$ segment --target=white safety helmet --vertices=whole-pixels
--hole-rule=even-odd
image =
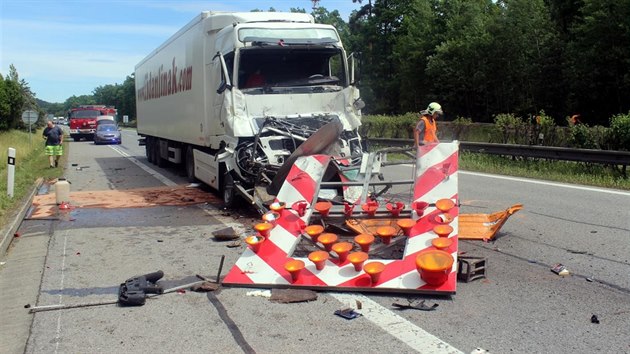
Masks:
[[[441,106],[441,105],[436,102],[431,102],[428,106],[426,111],[429,115],[433,115],[434,113],[438,113],[438,115],[442,115],[443,113]]]

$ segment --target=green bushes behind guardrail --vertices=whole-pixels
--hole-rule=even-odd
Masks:
[[[630,113],[616,115],[610,118],[610,127],[597,126],[591,127],[580,123],[572,124],[567,116],[567,126],[558,126],[553,118],[547,115],[541,110],[538,115],[527,118],[518,117],[513,114],[499,114],[494,117],[494,123],[474,123],[471,118],[459,117],[451,121],[438,121],[438,138],[443,141],[455,140],[509,144],[538,145],[581,148],[630,151]],[[363,123],[360,129],[360,133],[363,137],[372,138],[386,138],[413,139],[413,132],[420,116],[419,113],[410,112],[403,115],[394,116],[378,115],[367,115],[363,117]]]

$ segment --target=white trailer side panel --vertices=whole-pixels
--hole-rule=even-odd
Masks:
[[[205,110],[206,104],[204,81],[205,74],[204,57],[204,51],[203,16],[199,16],[187,26],[187,30],[178,33],[138,65],[135,73],[138,122],[137,129],[140,134],[158,137],[191,144],[205,145],[204,131],[207,127]]]

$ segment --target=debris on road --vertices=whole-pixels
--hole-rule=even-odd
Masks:
[[[601,323],[600,322],[597,315],[593,314],[591,318],[591,323],[597,324]]]
[[[318,296],[316,292],[311,290],[299,289],[272,289],[271,296],[269,300],[273,302],[284,303],[288,303],[305,302],[317,300]]]
[[[344,309],[337,310],[333,313],[336,315],[344,318],[350,320],[361,316],[363,315],[350,308],[346,308]]]
[[[408,304],[392,303],[392,306],[396,307],[401,310],[412,309],[414,309],[424,311],[432,311],[436,309],[439,305],[440,304],[435,303],[431,305],[430,306],[425,304],[425,300],[423,300],[418,303],[414,305],[412,301],[407,301],[409,302]]]
[[[466,283],[479,279],[486,277],[487,262],[487,258],[483,257],[463,256],[458,258],[457,279]]]
[[[555,264],[551,269],[551,271],[561,276],[565,276],[570,274],[569,270],[563,265],[559,263],[557,264]]]
[[[212,234],[215,240],[220,241],[224,241],[238,239],[239,237],[233,227],[228,227],[212,232]]]
[[[250,291],[246,293],[247,296],[260,297],[271,298],[271,291],[269,290],[253,290],[255,291]]]

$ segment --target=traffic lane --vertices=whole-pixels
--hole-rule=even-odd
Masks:
[[[416,311],[406,311],[401,314],[415,323],[421,323],[423,328],[459,348],[481,347],[500,352],[581,352],[599,348],[613,348],[624,353],[628,347],[626,336],[619,337],[621,328],[628,328],[630,323],[624,314],[630,310],[627,291],[618,287],[627,279],[623,275],[624,266],[608,261],[605,266],[616,268],[598,275],[614,281],[613,286],[573,276],[564,278],[550,272],[548,265],[551,261],[564,262],[576,272],[581,269],[572,263],[572,258],[583,257],[585,263],[596,264],[601,261],[593,256],[570,253],[546,242],[532,246],[539,236],[539,226],[551,223],[539,213],[528,213],[529,210],[547,210],[541,205],[548,187],[541,185],[525,188],[517,181],[496,181],[492,178],[464,173],[459,174],[459,194],[462,205],[460,213],[492,213],[517,203],[525,203],[525,208],[511,217],[503,227],[495,242],[486,244],[480,241],[460,241],[459,250],[469,256],[487,257],[488,263],[488,278],[468,283],[458,283],[458,293],[450,299],[410,296],[411,299],[430,299],[440,304],[440,316]],[[593,329],[590,318],[594,312],[608,320],[605,336]],[[398,166],[387,169],[386,179],[409,175],[410,166]],[[554,237],[563,236],[570,239],[572,235],[563,231],[570,222],[558,220],[563,225],[546,225],[556,231]],[[593,205],[618,197],[606,195],[590,198]],[[384,306],[389,306],[391,297],[373,297]],[[542,197],[531,196],[538,187],[543,189]],[[403,196],[409,187],[398,187],[398,193]]]
[[[144,155],[139,154],[145,150],[138,148],[136,140],[123,138],[123,143],[119,145],[96,145],[90,141],[70,142],[70,153],[64,176],[72,183],[70,191],[82,191],[127,189],[164,186],[164,182],[147,171],[147,167],[152,167]],[[181,170],[168,169],[160,169],[160,173],[166,177],[175,184],[188,184],[186,178],[181,175]]]
[[[296,304],[274,304],[264,298],[246,296],[253,289],[225,288],[215,295],[225,311],[219,311],[204,293],[165,294],[139,307],[117,307],[113,305],[36,313],[26,352],[94,352],[98,351],[125,352],[242,352],[242,348],[250,347],[259,352],[321,350],[323,343],[335,343],[333,350],[343,352],[384,348],[403,353],[412,352],[410,348],[364,319],[349,321],[332,314],[341,305],[325,293],[320,293],[318,301]],[[59,222],[52,235],[38,305],[75,304],[116,299],[118,285],[130,277],[159,270],[165,273],[164,280],[184,282],[194,280],[194,274],[203,274],[211,278],[217,274],[221,255],[226,257],[223,272],[227,272],[240,256],[245,246],[229,248],[225,242],[215,242],[211,236],[212,232],[230,225],[219,217],[212,206],[198,206],[148,208],[123,211],[100,210],[114,215],[124,212],[126,218],[104,217],[108,225],[84,227],[78,222]],[[161,221],[160,215],[170,215],[168,224],[146,226],[147,219]],[[234,323],[235,327],[229,328],[227,323]]]
[[[499,211],[498,203],[505,203],[504,207],[521,202],[525,208],[513,215],[502,228],[499,237],[500,247],[525,259],[546,264],[563,263],[575,274],[599,280],[612,286],[630,290],[630,249],[628,220],[630,219],[630,193],[623,192],[615,193],[605,190],[586,188],[578,190],[575,186],[541,183],[529,183],[525,180],[514,180],[467,174],[460,175],[460,197],[466,206],[495,206]],[[466,212],[466,208],[462,207],[462,212]]]

